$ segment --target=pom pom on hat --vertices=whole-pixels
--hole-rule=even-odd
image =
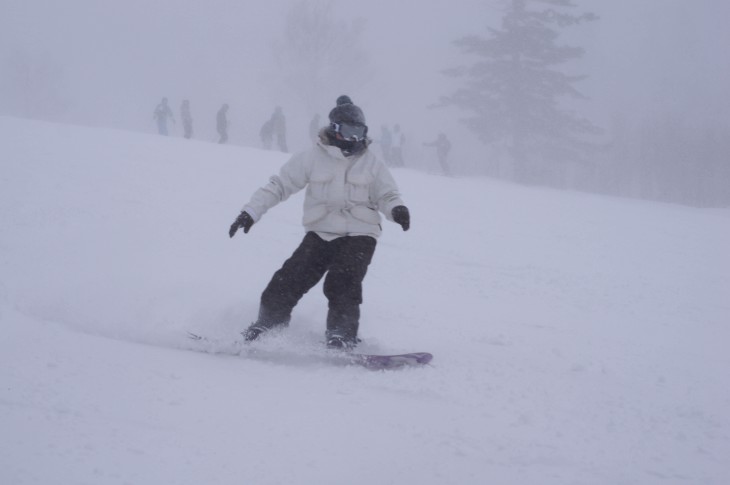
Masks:
[[[353,104],[353,103],[350,97],[346,95],[342,95],[337,98],[336,102],[336,106],[340,106],[344,104]]]

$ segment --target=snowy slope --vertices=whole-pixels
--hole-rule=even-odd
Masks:
[[[431,367],[384,373],[326,364],[321,346],[327,304],[319,286],[303,298],[288,332],[261,343],[258,357],[215,355],[191,351],[188,329],[227,341],[255,318],[259,295],[269,278],[302,239],[300,194],[273,210],[247,234],[228,239],[227,228],[251,193],[287,159],[278,153],[178,139],[0,118],[0,437],[0,484],[386,484],[605,484],[730,483],[730,388],[727,382],[730,302],[730,213],[519,187],[482,179],[449,179],[408,170],[393,171],[414,218],[410,232],[388,222],[366,280],[362,324],[363,350],[375,352],[430,350],[436,357]]]

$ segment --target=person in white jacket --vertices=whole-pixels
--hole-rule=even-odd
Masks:
[[[320,131],[320,139],[314,147],[293,156],[267,184],[256,191],[231,226],[229,234],[232,238],[240,227],[246,233],[269,209],[298,191],[306,188],[302,221],[306,231],[303,241],[292,255],[274,275],[262,295],[258,318],[243,334],[246,341],[252,341],[271,329],[288,326],[293,309],[303,295],[325,277],[324,293],[329,302],[326,326],[327,348],[350,350],[356,347],[362,299],[362,283],[374,253],[377,239],[381,233],[381,213],[389,220],[398,223],[405,232],[410,226],[410,215],[400,196],[398,188],[387,166],[368,149],[367,126],[363,112],[346,96],[340,96],[329,115],[330,124]]]

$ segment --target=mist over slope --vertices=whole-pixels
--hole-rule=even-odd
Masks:
[[[250,195],[288,158],[282,153],[115,131],[0,118],[0,323],[5,334],[0,343],[0,483],[485,483],[603,484],[726,483],[730,477],[724,458],[730,453],[730,394],[726,382],[730,277],[728,212],[521,187],[483,179],[446,178],[402,169],[393,170],[414,220],[408,233],[387,221],[366,280],[361,331],[363,351],[384,353],[423,350],[435,353],[433,367],[385,373],[328,365],[321,347],[327,305],[319,285],[301,300],[289,331],[260,343],[260,358],[197,354],[184,334],[190,330],[231,342],[255,317],[261,290],[301,239],[301,193],[269,212],[249,233],[229,240],[227,228]]]

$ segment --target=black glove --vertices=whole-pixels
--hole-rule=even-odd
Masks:
[[[242,211],[231,226],[229,232],[229,236],[232,238],[240,227],[243,229],[244,233],[248,233],[251,227],[254,223],[254,221],[250,215],[246,211]]]
[[[408,208],[402,205],[393,208],[391,213],[394,221],[403,227],[403,231],[407,231],[410,226],[410,217]]]

